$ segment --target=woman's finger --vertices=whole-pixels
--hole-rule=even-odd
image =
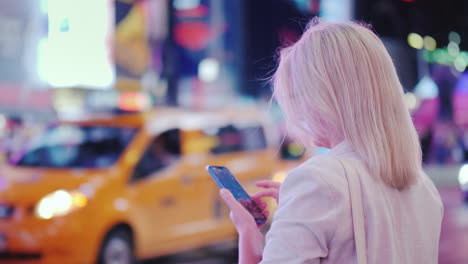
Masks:
[[[281,183],[272,181],[270,180],[260,180],[262,181],[257,181],[256,184],[257,187],[266,188],[272,188],[279,189],[281,185]]]
[[[258,199],[252,198],[259,208],[263,211],[267,208],[268,204],[260,199]]]
[[[266,197],[276,197],[278,194],[279,193],[277,189],[271,188],[267,189],[264,189],[259,191],[252,195],[252,197],[257,197],[261,198]]]
[[[253,200],[258,206],[262,211],[266,208],[267,208],[268,204],[264,201],[263,202],[262,197],[252,197]]]
[[[252,200],[253,198],[256,202],[260,200],[262,199],[260,198],[268,197],[272,197],[278,201],[278,198],[279,194],[278,190],[273,188],[268,188],[270,189],[265,189],[258,192],[253,195],[252,196]]]

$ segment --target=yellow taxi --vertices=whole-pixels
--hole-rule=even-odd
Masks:
[[[234,239],[237,235],[228,216],[227,209],[218,197],[218,188],[205,169],[206,164],[227,166],[248,190],[252,192],[255,180],[271,178],[277,164],[278,136],[274,127],[261,112],[250,110],[196,111],[171,108],[157,108],[144,113],[126,114],[75,121],[65,121],[49,127],[7,165],[2,166],[0,173],[0,263],[131,263],[137,259],[144,259],[209,245],[224,240]]]

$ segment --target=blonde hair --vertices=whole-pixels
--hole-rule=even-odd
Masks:
[[[406,189],[417,180],[421,169],[421,151],[417,134],[403,99],[404,92],[391,59],[380,39],[368,28],[353,22],[335,23],[319,23],[315,21],[295,44],[281,50],[278,69],[273,77],[274,96],[283,112],[289,130],[294,131],[295,136],[300,140],[307,143],[320,141],[320,137],[327,139],[333,137],[340,140],[347,140],[358,154],[363,158],[371,174],[379,178],[390,187],[400,190]]]

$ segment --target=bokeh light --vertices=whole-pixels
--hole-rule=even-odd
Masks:
[[[459,54],[460,50],[458,44],[454,42],[450,42],[447,47],[448,51],[451,56],[457,56]]]
[[[452,42],[453,42],[458,45],[459,43],[460,45],[461,39],[460,35],[457,32],[453,32],[453,31],[449,33],[449,41]]]
[[[5,128],[7,124],[7,120],[5,116],[6,115],[0,114],[0,130],[6,129]]]
[[[467,66],[467,62],[465,60],[463,56],[459,55],[455,60],[454,62],[454,66],[456,70],[460,72],[464,72]]]
[[[425,36],[424,39],[424,46],[427,50],[432,51],[434,51],[436,49],[437,45],[436,41],[433,37],[429,36]]]
[[[293,143],[288,146],[288,151],[292,156],[297,157],[301,156],[304,152],[304,148],[299,144],[295,143]]]
[[[184,10],[191,9],[195,8],[200,5],[200,0],[174,0],[173,3],[173,5],[175,9]]]
[[[459,183],[463,185],[466,184],[468,184],[468,164],[464,164],[460,169],[458,177]]]
[[[149,108],[151,105],[151,101],[149,97],[145,94],[136,92],[127,92],[121,94],[118,99],[118,105],[119,109],[126,111],[140,111]]]
[[[423,38],[418,34],[416,33],[410,33],[408,36],[408,44],[412,47],[418,49],[422,49],[424,44]]]
[[[412,111],[413,110],[417,109],[420,103],[418,98],[413,93],[409,92],[404,95],[404,97],[405,103],[408,109]]]
[[[201,80],[205,82],[212,82],[216,80],[218,78],[220,70],[220,65],[218,61],[216,59],[212,58],[204,58],[200,63],[198,69],[198,75],[200,79]]]
[[[432,78],[428,76],[424,76],[416,85],[414,90],[414,94],[420,99],[431,99],[435,98],[439,95],[439,91],[438,87]]]

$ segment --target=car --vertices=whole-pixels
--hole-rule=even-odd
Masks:
[[[7,263],[106,263],[131,263],[135,260],[146,259],[210,245],[222,241],[234,240],[237,234],[229,218],[228,210],[219,197],[218,188],[205,169],[206,165],[227,166],[250,193],[255,190],[254,182],[261,179],[270,179],[281,164],[278,160],[279,137],[274,124],[260,111],[253,109],[195,110],[164,107],[159,107],[146,112],[94,117],[72,121],[64,120],[48,128],[30,143],[28,148],[18,155],[13,155],[9,164],[3,165],[0,175],[0,263]]]

